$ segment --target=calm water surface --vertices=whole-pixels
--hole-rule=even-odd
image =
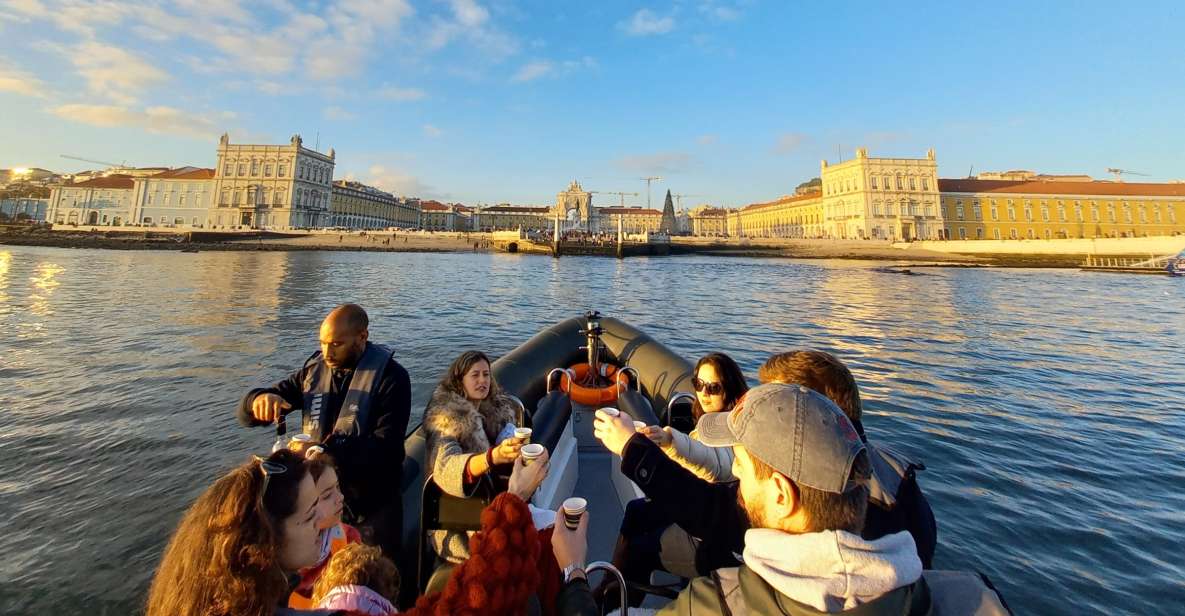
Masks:
[[[1058,271],[927,269],[922,277],[876,273],[871,263],[685,257],[626,260],[456,254],[111,252],[0,246],[0,613],[137,614],[161,549],[183,510],[217,475],[270,445],[268,430],[244,431],[232,418],[235,401],[249,387],[282,377],[315,349],[317,324],[328,309],[344,300],[362,303],[372,315],[372,339],[392,344],[413,378],[415,409],[420,409],[453,355],[470,346],[504,354],[540,328],[593,307],[635,324],[689,358],[720,349],[736,357],[750,377],[772,352],[807,347],[831,350],[852,366],[861,386],[870,436],[900,446],[928,464],[921,478],[939,521],[938,567],[980,569],[992,577],[1018,614],[1169,613],[1185,605],[1185,427],[1185,280]]]

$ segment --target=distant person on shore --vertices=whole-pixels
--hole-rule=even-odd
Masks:
[[[316,523],[318,497],[314,482],[300,455],[285,449],[264,458],[255,459],[232,470],[203,492],[184,514],[163,555],[152,582],[147,599],[146,616],[208,616],[212,614],[243,616],[271,616],[285,603],[290,591],[288,576],[315,564],[319,553]]]
[[[402,472],[405,434],[410,414],[410,380],[407,371],[394,359],[390,350],[369,341],[367,312],[355,304],[344,304],[332,310],[322,323],[320,330],[321,351],[312,354],[300,369],[270,388],[252,389],[243,399],[237,413],[244,426],[272,425],[286,411],[297,409],[302,413],[302,430],[323,446],[335,461],[345,499],[345,521],[357,527],[369,543],[376,544],[393,559],[400,551],[402,528]]]
[[[460,497],[472,496],[479,483],[487,478],[496,484],[495,473],[508,474],[526,440],[514,436],[516,409],[514,402],[504,394],[493,377],[489,357],[480,351],[466,351],[453,361],[433,394],[425,412],[423,423],[428,439],[428,464],[435,481],[445,493]],[[436,531],[433,537],[433,544],[439,555],[450,562],[458,562],[468,556],[467,538],[463,533]]]
[[[872,480],[870,484],[870,505],[861,535],[867,539],[874,539],[906,529],[913,536],[920,559],[926,569],[931,569],[937,541],[937,527],[933,512],[917,481],[916,471],[925,469],[924,465],[883,444],[869,442],[862,421],[862,406],[858,387],[849,369],[840,360],[825,352],[809,350],[798,350],[775,355],[769,358],[759,370],[761,383],[784,383],[801,385],[818,392],[832,400],[852,423],[868,451],[872,469]]]

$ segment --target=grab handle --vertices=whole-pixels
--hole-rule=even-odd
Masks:
[[[608,562],[602,561],[597,561],[589,563],[585,569],[586,575],[590,574],[595,571],[602,570],[607,572],[615,577],[618,583],[620,592],[620,612],[621,616],[627,616],[628,612],[628,594],[626,582],[623,575],[615,566]]]
[[[632,375],[632,379],[635,385],[635,390],[639,392],[641,391],[640,386],[640,376],[636,369],[628,366],[624,366],[615,373],[615,380],[620,387],[620,379],[622,375]],[[628,387],[628,380],[627,385]]]
[[[676,404],[684,401],[688,401],[694,406],[696,399],[695,395],[685,392],[677,392],[669,399],[664,418],[664,425],[670,425],[670,420],[673,408]]]

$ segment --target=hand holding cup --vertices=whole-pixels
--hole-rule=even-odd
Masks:
[[[626,443],[636,431],[631,417],[615,408],[607,407],[596,410],[594,424],[594,435],[614,454],[620,455]]]

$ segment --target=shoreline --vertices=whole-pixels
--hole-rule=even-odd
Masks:
[[[160,250],[189,252],[216,251],[236,252],[241,251],[317,251],[411,253],[500,253],[486,234],[477,233],[467,236],[456,234],[388,233],[363,235],[350,233],[297,235],[268,234],[254,237],[209,239],[189,238],[180,234],[143,234],[118,236],[103,231],[33,232],[26,231],[0,233],[0,245],[116,250]],[[762,242],[751,240],[701,240],[680,237],[671,242],[671,255],[793,259],[827,259],[877,261],[931,267],[963,267],[1079,269],[1086,255],[1074,254],[1010,254],[988,253],[972,255],[911,248],[895,248],[886,244],[870,244],[854,241],[819,240],[779,240]]]

